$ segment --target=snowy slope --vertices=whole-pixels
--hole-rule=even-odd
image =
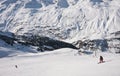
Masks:
[[[18,35],[25,34],[29,35],[33,34],[33,35],[37,34],[50,37],[53,38],[62,40],[67,39],[68,41],[70,40],[87,39],[99,39],[104,38],[111,33],[115,32],[120,31],[120,4],[120,0],[0,0],[0,30],[13,32],[14,33]]]
[[[18,56],[19,55],[23,55],[29,53],[38,53],[38,50],[37,52],[36,47],[31,46],[27,46],[16,43],[17,44],[13,44],[13,46],[12,46],[8,44],[2,40],[0,40],[0,58],[9,57]]]
[[[120,76],[120,71],[119,73],[120,67],[120,55],[108,53],[97,53],[97,57],[95,57],[92,55],[73,55],[75,54],[74,50],[66,48],[58,50],[57,50],[53,52],[47,52],[49,53],[44,52],[43,54],[28,54],[16,57],[6,58],[4,58],[0,59],[0,76]],[[101,64],[97,64],[99,59],[99,55],[101,55],[105,58],[103,59],[107,62]],[[17,65],[17,68],[14,66]]]
[[[22,45],[15,41],[13,45],[11,45],[7,43],[7,39],[0,38],[0,76],[120,76],[120,55],[114,53],[120,53],[120,0],[0,0],[0,31],[4,31],[0,33],[0,35],[4,35],[9,37],[8,38],[12,36],[12,34],[10,33],[5,33],[7,32],[11,32],[13,33],[17,36],[21,35],[22,36],[24,35],[30,37],[29,35],[36,36],[40,35],[41,36],[49,37],[55,39],[62,40],[68,42],[73,42],[77,43],[76,46],[79,45],[80,49],[78,50],[71,49],[69,48],[65,48],[47,52],[40,52],[36,51],[37,47],[33,46],[26,46]],[[101,64],[97,64],[99,59],[100,54],[104,57],[105,63]],[[82,47],[83,50],[81,55],[78,54]],[[92,49],[90,49],[92,44],[94,47],[94,43],[96,46]],[[106,51],[107,52],[101,52],[105,47]],[[95,55],[96,52],[96,57]],[[17,69],[16,67],[17,64]]]

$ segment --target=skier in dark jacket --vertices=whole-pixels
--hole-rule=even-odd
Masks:
[[[103,62],[103,57],[101,55],[99,59],[100,60],[99,63],[103,63],[104,61]]]

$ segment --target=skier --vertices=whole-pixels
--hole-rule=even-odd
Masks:
[[[99,63],[103,63],[104,61],[103,62],[103,58],[104,57],[100,56],[99,61]]]
[[[17,64],[16,66],[15,64],[15,68],[18,68]]]

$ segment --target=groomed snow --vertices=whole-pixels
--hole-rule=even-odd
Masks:
[[[66,48],[62,49],[61,49],[54,51],[50,52],[46,52],[37,54],[29,54],[18,56],[10,57],[0,58],[0,76],[120,76],[120,56],[119,54],[115,54],[106,52],[102,53],[97,53],[97,57],[94,56],[94,54],[86,55],[77,55],[76,52],[77,50],[70,49]],[[99,55],[101,55],[105,58],[104,59],[106,62],[98,65]],[[15,66],[16,64],[18,67],[17,69]]]

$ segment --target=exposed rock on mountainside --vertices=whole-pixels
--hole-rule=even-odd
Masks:
[[[116,32],[115,32],[110,35],[110,36],[114,36],[111,38],[102,39],[88,40],[82,41],[80,40],[76,41],[73,43],[77,48],[86,50],[99,51],[97,50],[102,51],[108,51],[118,53],[120,53],[120,31]]]
[[[65,48],[69,48],[78,49],[76,47],[69,43],[64,42],[56,40],[54,40],[48,37],[34,36],[17,36],[11,33],[11,37],[10,37],[5,34],[9,32],[3,33],[5,32],[0,32],[0,40],[2,40],[6,42],[8,44],[12,45],[13,46],[17,44],[19,44],[27,46],[35,46],[39,48],[35,49],[42,52],[45,51],[51,51],[56,49]]]

